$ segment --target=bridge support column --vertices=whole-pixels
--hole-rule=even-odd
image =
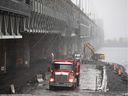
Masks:
[[[16,41],[16,67],[20,68],[29,67],[30,65],[30,52],[29,41],[27,37],[29,36],[26,36],[27,34],[23,36],[23,39],[20,39]]]
[[[24,53],[23,54],[25,67],[30,67],[30,50],[29,41],[27,37],[28,36],[24,36]]]

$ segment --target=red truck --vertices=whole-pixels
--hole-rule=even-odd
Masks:
[[[51,75],[49,79],[49,89],[54,89],[54,87],[68,87],[77,88],[75,87],[79,86],[80,69],[80,60],[72,59],[55,59],[52,63],[51,69],[50,67],[49,70],[51,73]]]

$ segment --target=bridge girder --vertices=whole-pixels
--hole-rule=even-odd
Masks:
[[[19,33],[24,31],[23,25],[23,21],[24,17],[21,16],[16,14],[5,12],[0,12],[0,39],[11,39],[18,38],[22,38],[22,35]]]

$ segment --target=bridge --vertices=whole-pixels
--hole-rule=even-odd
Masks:
[[[54,55],[57,55],[61,53],[66,54],[77,52],[82,53],[85,43],[91,42],[94,46],[99,46],[101,42],[103,36],[102,29],[92,20],[79,8],[70,0],[0,0],[0,74],[8,73],[10,69],[11,70],[14,70],[18,68],[29,68],[31,67],[31,63],[38,61],[40,59],[51,59],[51,53],[54,53]]]

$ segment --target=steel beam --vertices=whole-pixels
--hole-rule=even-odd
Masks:
[[[13,39],[22,38],[21,34],[20,33],[20,25],[21,27],[20,22],[22,20],[20,16],[14,14],[12,15],[5,13],[7,14],[1,14],[0,17],[0,39]]]
[[[0,13],[0,36],[2,36],[3,35],[2,30],[2,15]]]

